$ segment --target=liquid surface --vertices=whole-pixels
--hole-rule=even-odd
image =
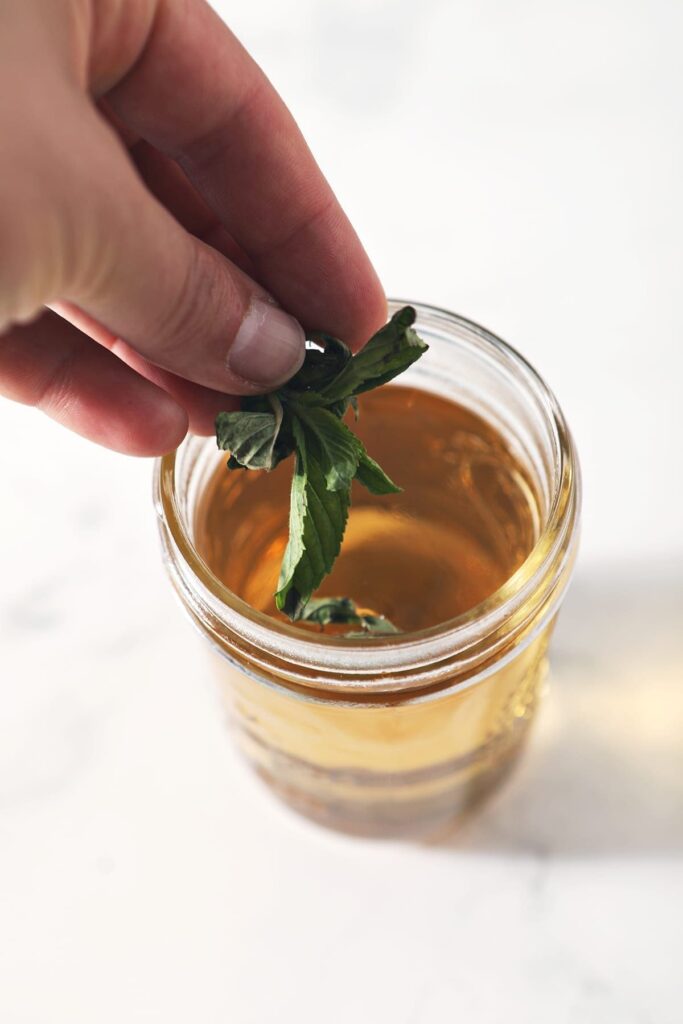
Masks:
[[[495,592],[522,564],[538,537],[538,508],[529,478],[497,432],[481,418],[457,404],[417,389],[394,385],[360,397],[360,420],[350,424],[372,456],[404,491],[398,495],[374,496],[354,483],[351,510],[341,553],[316,595],[349,596],[362,608],[387,616],[401,631],[427,628],[465,612]],[[289,495],[293,461],[287,459],[271,472],[227,471],[223,454],[198,506],[195,523],[195,546],[215,576],[253,607],[279,618],[273,598],[288,534]]]

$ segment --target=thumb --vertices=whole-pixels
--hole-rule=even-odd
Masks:
[[[278,307],[263,289],[217,251],[190,235],[146,189],[114,133],[88,104],[87,113],[93,130],[88,133],[87,183],[75,181],[67,215],[78,250],[73,261],[74,271],[60,298],[70,301],[151,362],[184,378],[219,391],[241,394],[272,389],[294,375],[304,359],[305,333],[298,322]]]

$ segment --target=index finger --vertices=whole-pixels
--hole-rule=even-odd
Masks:
[[[357,346],[368,338],[386,319],[386,304],[382,288],[362,245],[315,161],[289,111],[254,61],[204,0],[170,0],[160,5],[143,49],[131,71],[107,95],[116,113],[135,131],[177,162],[254,264],[256,278],[306,327],[323,329]]]

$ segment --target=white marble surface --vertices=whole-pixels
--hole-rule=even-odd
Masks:
[[[5,1024],[358,1022],[500,1024],[676,1024],[682,1019],[683,793],[683,489],[681,473],[683,359],[681,129],[683,5],[662,0],[559,4],[382,0],[263,2],[219,5],[285,93],[373,254],[389,292],[446,305],[483,322],[524,350],[554,386],[573,424],[584,462],[586,492],[583,554],[556,641],[553,682],[528,756],[512,781],[468,828],[447,845],[420,846],[354,841],[328,834],[286,812],[252,779],[230,749],[193,633],[176,608],[161,570],[150,503],[150,466],[98,450],[25,409],[0,404],[0,696],[0,1020]]]

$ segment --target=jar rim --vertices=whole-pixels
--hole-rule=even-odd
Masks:
[[[475,650],[483,637],[491,637],[516,615],[537,590],[555,586],[548,573],[557,581],[574,550],[567,540],[575,531],[580,501],[580,479],[573,440],[555,396],[531,364],[515,348],[475,322],[441,308],[395,298],[388,301],[391,311],[408,304],[416,308],[418,328],[421,320],[448,328],[456,326],[465,330],[490,355],[515,372],[541,410],[554,440],[555,482],[542,528],[536,543],[516,572],[488,597],[464,613],[427,628],[388,635],[357,638],[303,632],[288,622],[280,621],[251,607],[218,579],[198,553],[187,530],[177,501],[176,470],[178,450],[156,459],[154,489],[156,507],[162,529],[173,548],[173,559],[180,560],[183,598],[193,600],[195,617],[202,621],[207,610],[244,641],[265,655],[265,665],[270,658],[315,668],[324,675],[326,688],[335,688],[336,679],[326,676],[329,671],[340,675],[338,689],[365,687],[370,676],[384,676],[384,690],[390,675],[396,679],[408,672],[414,683],[422,667],[436,664],[458,650],[463,664],[469,653],[476,662]]]

